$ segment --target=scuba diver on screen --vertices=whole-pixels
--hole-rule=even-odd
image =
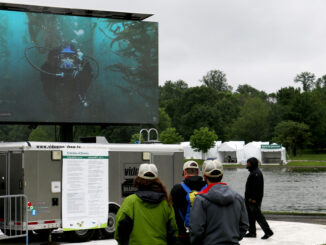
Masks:
[[[99,69],[98,63],[91,57],[85,55],[72,44],[69,43],[53,49],[50,49],[36,46],[25,49],[25,56],[27,60],[32,67],[40,72],[40,76],[44,91],[46,95],[55,105],[59,105],[61,107],[68,107],[77,103],[79,103],[83,108],[87,108],[89,105],[86,95],[88,89],[92,81],[96,79],[98,75]],[[30,59],[27,52],[32,49],[45,49],[49,51],[48,54],[47,59],[41,67],[34,64]],[[95,62],[97,70],[98,71],[94,72],[90,62]]]

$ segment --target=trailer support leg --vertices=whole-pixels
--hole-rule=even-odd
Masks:
[[[50,231],[49,234],[48,239],[48,243],[52,243],[52,231]]]

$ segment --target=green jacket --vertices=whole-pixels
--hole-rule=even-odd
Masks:
[[[119,244],[123,245],[127,244],[132,245],[161,245],[174,244],[177,238],[177,227],[173,207],[169,205],[165,198],[164,193],[162,193],[146,190],[148,191],[139,191],[135,194],[128,196],[124,201],[116,216],[116,225],[115,238]]]

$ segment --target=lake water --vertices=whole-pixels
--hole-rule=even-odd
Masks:
[[[264,175],[265,185],[264,200],[263,198],[262,210],[269,211],[284,211],[307,212],[326,212],[326,172],[303,172],[305,173],[289,172],[284,169],[262,170]],[[242,195],[244,195],[245,185],[249,172],[245,169],[226,169],[224,175],[223,182],[225,182],[235,190]]]

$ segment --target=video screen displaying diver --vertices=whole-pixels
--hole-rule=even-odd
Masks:
[[[80,50],[75,48],[73,44],[67,44],[63,46],[49,51],[48,58],[44,64],[40,67],[34,64],[28,57],[28,50],[35,49],[45,49],[47,48],[37,46],[25,49],[25,57],[32,67],[40,72],[41,79],[45,94],[52,102],[61,107],[65,107],[65,105],[76,103],[81,103],[83,107],[87,108],[88,104],[86,94],[91,82],[96,79],[99,71],[98,65],[95,59],[85,56]],[[93,72],[90,62],[94,62],[97,67],[97,71]]]
[[[0,10],[0,122],[83,123],[156,123],[158,119],[158,23],[100,18],[58,15]]]

